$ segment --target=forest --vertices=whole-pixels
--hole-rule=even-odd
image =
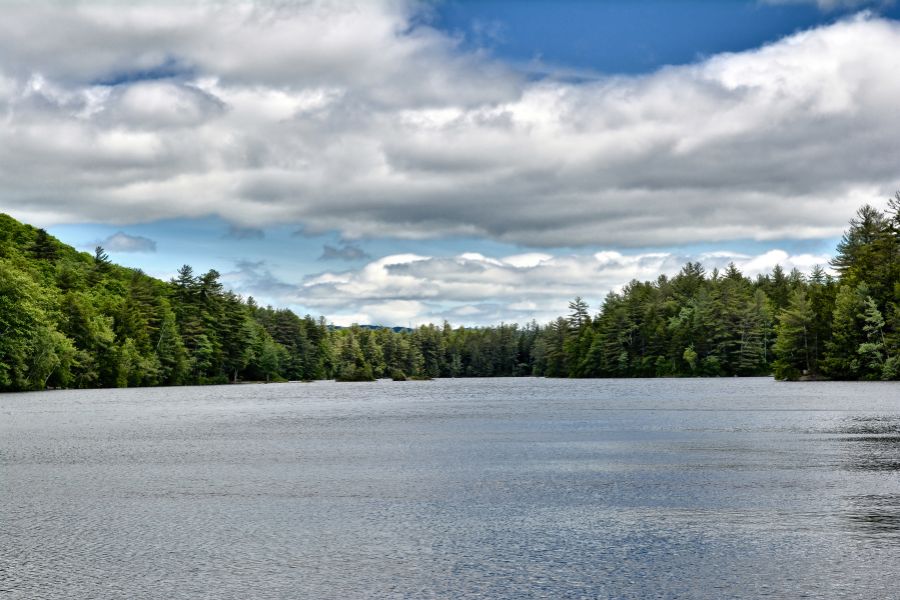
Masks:
[[[538,376],[555,377],[774,376],[778,379],[900,380],[900,193],[882,211],[868,205],[857,210],[839,244],[829,270],[818,266],[807,274],[776,268],[751,280],[734,266],[708,272],[698,263],[687,263],[677,275],[646,282],[632,281],[620,291],[608,294],[595,314],[581,297],[569,302],[568,313],[547,324],[506,324],[475,328],[427,325],[410,330],[362,327],[332,328],[323,317],[299,316],[289,310],[261,305],[225,290],[215,269],[198,274],[187,264],[168,282],[112,263],[102,247],[90,255],[63,244],[45,232],[0,213],[0,391],[315,380],[368,381],[387,376],[396,380],[450,377]]]

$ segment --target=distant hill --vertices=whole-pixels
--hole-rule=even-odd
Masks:
[[[363,324],[355,326],[361,329],[372,330],[388,329],[396,333],[411,333],[414,329],[407,327]],[[336,330],[348,329],[348,327],[331,324],[329,328]]]

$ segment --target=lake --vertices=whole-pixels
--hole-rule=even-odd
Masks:
[[[284,384],[0,394],[0,596],[7,598],[736,598],[884,598],[900,596],[900,383],[783,383],[754,379],[571,380],[497,379],[408,382]]]

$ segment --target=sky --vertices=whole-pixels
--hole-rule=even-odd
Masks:
[[[115,261],[167,280],[184,263],[200,273],[214,267],[228,287],[259,302],[324,317],[337,324],[413,325],[446,319],[457,325],[552,320],[579,294],[596,310],[606,295],[630,281],[676,273],[687,260],[700,260],[711,270],[733,262],[751,277],[780,265],[805,271],[827,263],[847,222],[864,202],[880,206],[900,188],[900,6],[883,0],[611,1],[412,0],[221,2],[0,2],[0,211],[37,226],[83,250],[102,245]]]

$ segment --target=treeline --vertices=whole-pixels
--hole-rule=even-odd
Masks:
[[[831,265],[839,276],[833,277],[817,266],[808,275],[775,267],[772,273],[750,280],[731,265],[723,272],[706,273],[699,263],[687,263],[676,277],[661,276],[654,282],[632,282],[620,293],[608,294],[598,315],[592,318],[580,298],[570,304],[571,313],[542,330],[535,352],[535,371],[548,376],[587,377],[735,376],[774,374],[779,379],[900,380],[900,194],[889,201],[886,213],[866,205],[858,211],[839,244]]]
[[[751,280],[734,267],[708,272],[698,263],[687,263],[675,277],[660,276],[655,282],[631,282],[620,292],[608,294],[596,315],[580,297],[569,304],[570,314],[551,323],[470,328],[428,325],[411,330],[330,327],[325,320],[256,304],[223,288],[216,270],[198,274],[185,265],[169,283],[111,263],[101,247],[92,255],[75,251],[42,231],[0,214],[0,390],[207,384],[211,383],[329,379],[364,381],[382,377],[411,378],[511,376],[586,377],[738,376],[775,374],[777,378],[899,379],[900,372],[900,194],[884,213],[869,206],[861,207],[841,241],[832,265],[837,278],[817,266],[809,275],[777,268]]]
[[[585,304],[579,298],[570,304],[571,314],[547,327],[538,340],[536,370],[547,376],[590,377],[731,376],[774,374],[779,379],[900,380],[900,194],[889,201],[886,213],[866,205],[858,211],[839,244],[832,266],[839,276],[833,277],[817,266],[806,276],[795,269],[789,273],[776,266],[772,273],[750,280],[731,265],[723,272],[706,273],[699,263],[689,263],[674,277],[661,276],[654,282],[632,282],[620,293],[609,293],[596,317],[590,318]]]
[[[323,318],[301,317],[288,310],[262,307],[223,288],[218,271],[212,270],[198,274],[185,264],[170,282],[162,282],[139,271],[114,265],[101,247],[92,255],[66,246],[45,232],[0,214],[0,391],[77,388],[210,384],[244,381],[275,381],[329,379],[361,381],[382,377],[399,379],[465,376],[514,376],[532,374],[531,349],[539,328],[507,325],[484,329],[425,326],[409,332],[357,327],[331,328]]]

